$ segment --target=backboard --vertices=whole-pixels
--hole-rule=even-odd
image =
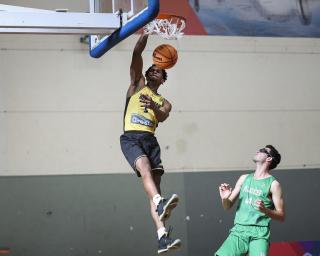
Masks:
[[[98,0],[94,1],[94,12],[99,13],[111,13],[109,12],[115,13],[121,9],[124,11],[122,12],[133,14],[131,15],[136,15],[148,6],[148,1],[146,0]]]
[[[6,4],[0,4],[0,34],[7,34],[11,33],[16,34],[72,34],[89,35],[90,55],[95,58],[99,58],[111,48],[156,18],[159,11],[159,0],[87,0],[89,3],[90,12],[70,12],[66,9],[49,10],[10,5]]]
[[[111,34],[107,35],[90,35],[90,55],[95,58],[98,58],[115,45],[138,30],[151,21],[156,17],[159,11],[159,0],[90,0],[90,13],[112,13],[119,18],[119,27],[114,30]]]

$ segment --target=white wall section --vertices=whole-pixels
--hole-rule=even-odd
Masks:
[[[159,91],[174,105],[170,118],[158,127],[157,133],[162,149],[163,162],[167,171],[195,171],[238,170],[252,168],[251,159],[256,149],[270,143],[277,147],[284,157],[278,168],[320,168],[319,154],[320,150],[320,89],[319,85],[320,39],[215,37],[211,36],[186,36],[180,41],[170,41],[177,49],[180,57],[176,66],[168,71],[168,80]],[[138,37],[131,36],[98,60],[90,57],[86,45],[79,43],[79,36],[52,36],[0,35],[0,175],[39,175],[91,173],[113,173],[132,172],[122,154],[119,143],[119,137],[122,132],[122,119],[126,92],[129,82],[129,69],[132,51]],[[145,70],[151,63],[152,50],[159,44],[168,42],[156,36],[152,36],[144,53]]]

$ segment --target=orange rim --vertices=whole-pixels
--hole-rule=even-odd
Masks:
[[[186,18],[185,18],[182,16],[172,14],[166,13],[161,13],[155,18],[158,19],[166,19],[175,18],[180,20],[184,20],[186,23]]]

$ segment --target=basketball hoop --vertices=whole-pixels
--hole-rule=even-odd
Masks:
[[[162,13],[157,16],[154,20],[149,23],[144,27],[144,31],[146,34],[150,34],[154,33],[159,35],[166,39],[171,40],[181,39],[180,38],[185,34],[181,31],[185,28],[186,24],[186,20],[184,17],[176,15],[170,14],[166,14]]]

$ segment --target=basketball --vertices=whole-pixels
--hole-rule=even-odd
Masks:
[[[155,48],[155,49],[153,52],[153,63],[157,66],[162,69],[167,69],[171,68],[176,64],[178,57],[177,50],[172,46],[168,44],[162,44]]]

